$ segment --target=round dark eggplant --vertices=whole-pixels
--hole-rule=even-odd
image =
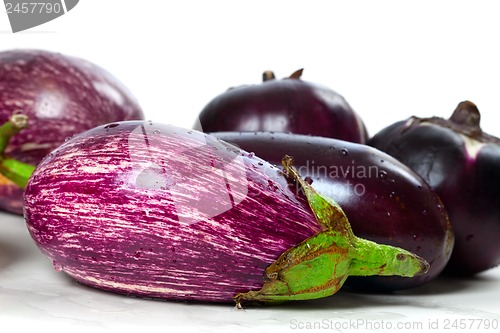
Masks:
[[[246,85],[230,89],[216,97],[204,107],[199,116],[199,121],[195,125],[195,129],[207,132],[232,131],[267,131],[286,132],[335,138],[364,144],[368,137],[365,125],[361,119],[342,96],[329,88],[313,83],[301,80],[302,70],[299,70],[290,77],[282,80],[276,80],[271,72],[264,72],[264,83],[257,85]]]
[[[30,119],[26,129],[12,138],[5,152],[9,156],[23,162],[36,165],[45,156],[64,142],[68,137],[102,124],[122,120],[144,119],[144,115],[134,97],[120,82],[105,70],[85,60],[56,53],[39,50],[13,50],[0,52],[0,124],[5,123],[19,109]],[[22,189],[0,174],[0,208],[13,213],[22,214]]]
[[[356,235],[374,241],[400,247],[415,253],[428,261],[431,267],[427,274],[408,279],[399,277],[350,277],[345,284],[356,289],[379,291],[391,291],[419,286],[437,277],[444,268],[450,257],[453,244],[453,233],[445,210],[439,198],[420,177],[404,165],[385,153],[368,146],[327,138],[271,132],[250,133],[221,132],[212,134],[221,139],[234,144],[278,166],[283,155],[288,154],[294,157],[295,165],[300,175],[309,182],[316,191],[334,199],[344,210]]]
[[[473,275],[500,264],[500,140],[482,131],[480,127],[480,113],[476,106],[467,100],[458,105],[450,119],[446,120],[438,117],[426,118],[411,117],[407,120],[398,122],[382,130],[370,140],[369,144],[393,156],[422,176],[442,199],[448,212],[456,237],[453,253],[445,272],[457,275]]]

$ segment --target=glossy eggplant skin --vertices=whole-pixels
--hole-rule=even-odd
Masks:
[[[17,109],[29,117],[28,127],[13,138],[6,151],[8,155],[23,162],[36,165],[45,156],[73,135],[102,124],[122,120],[144,119],[144,115],[137,102],[128,90],[114,77],[103,69],[85,60],[43,50],[27,50],[22,49],[0,52],[0,123],[5,123]],[[0,175],[0,209],[22,215],[22,189]]]
[[[318,233],[321,229],[306,201],[295,196],[281,170],[258,158],[218,139],[200,132],[147,122],[130,121],[101,126],[76,136],[64,143],[41,162],[31,177],[25,192],[25,215],[29,232],[42,252],[54,262],[54,266],[83,284],[118,293],[156,298],[213,302],[231,302],[237,293],[262,288],[265,269],[284,252],[309,237]]]
[[[352,288],[375,291],[391,291],[416,287],[436,278],[444,268],[450,257],[453,244],[453,233],[445,210],[440,200],[423,180],[407,167],[390,156],[369,146],[328,138],[292,134],[264,132],[254,133],[221,132],[211,134],[252,153],[279,166],[281,156],[285,154],[293,156],[295,165],[301,176],[311,182],[314,189],[320,193],[334,199],[344,210],[356,235],[376,242],[400,247],[419,255],[428,261],[431,267],[427,274],[411,278],[392,277],[350,277],[345,285]]]
[[[234,131],[265,131],[286,132],[335,138],[358,143],[365,143],[368,137],[365,125],[358,115],[340,94],[324,86],[298,79],[287,78],[280,80],[269,80],[257,85],[247,85],[230,89],[216,97],[206,105],[199,115],[199,121],[195,125],[195,129],[207,132]]]
[[[444,272],[456,275],[473,275],[500,264],[500,145],[490,142],[480,142],[481,139],[475,139],[459,133],[450,128],[414,117],[407,120],[398,122],[380,131],[370,140],[369,144],[393,156],[422,176],[425,180],[442,199],[450,217],[456,239],[452,256]]]

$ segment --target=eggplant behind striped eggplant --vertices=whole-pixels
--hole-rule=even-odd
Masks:
[[[343,96],[328,87],[301,79],[303,70],[299,69],[286,79],[276,79],[273,72],[269,71],[263,72],[263,83],[254,85],[244,85],[231,88],[212,99],[202,110],[194,126],[195,129],[206,132],[237,131],[271,131],[330,137],[358,143],[365,143],[368,139],[368,134],[364,123],[360,116],[356,113]]]
[[[424,178],[432,188],[442,199],[448,212],[456,237],[456,241],[451,258],[445,270],[448,274],[470,276],[500,265],[500,139],[484,132],[480,126],[480,113],[476,105],[469,101],[463,101],[457,106],[449,120],[437,117],[425,118],[413,117],[393,124],[383,129],[370,140],[369,144],[392,155]]]
[[[135,98],[121,82],[101,67],[82,59],[48,51],[19,49],[0,52],[0,123],[5,123],[18,109],[29,118],[28,127],[12,139],[8,147],[0,152],[25,163],[37,164],[49,153],[63,143],[68,137],[100,125],[115,121],[144,119],[143,113]],[[0,209],[22,216],[23,188],[3,175],[0,169]]]
[[[293,168],[290,157],[284,158],[286,173],[254,155],[216,138],[202,133],[149,122],[121,122],[98,127],[68,140],[40,163],[30,179],[25,192],[25,214],[29,232],[42,252],[53,261],[54,266],[84,284],[118,293],[175,300],[187,300],[242,303],[255,301],[269,303],[329,296],[338,290],[349,275],[370,275],[374,274],[412,276],[425,273],[429,266],[423,259],[405,250],[371,242],[355,237],[341,208],[329,199],[321,197],[301,179]],[[294,182],[301,184],[306,194],[305,198],[293,192]]]
[[[219,132],[210,134],[245,149],[276,165],[280,166],[281,156],[287,154],[294,155],[295,166],[302,177],[308,180],[316,191],[335,200],[345,212],[356,235],[377,242],[404,248],[425,258],[431,265],[429,273],[408,279],[395,276],[375,276],[363,278],[354,277],[347,280],[347,284],[352,288],[377,291],[391,291],[415,287],[423,284],[435,278],[442,272],[450,257],[454,241],[454,235],[446,212],[439,198],[430,188],[422,178],[391,156],[369,146],[329,138],[272,132]]]

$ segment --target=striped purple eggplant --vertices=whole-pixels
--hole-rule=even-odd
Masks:
[[[64,143],[41,162],[28,182],[25,193],[25,215],[29,232],[42,252],[53,261],[54,266],[84,284],[113,292],[175,300],[192,300],[218,302],[262,301],[267,302],[324,297],[332,294],[340,288],[348,275],[395,274],[410,276],[426,272],[429,266],[424,260],[404,250],[359,239],[353,235],[344,214],[339,207],[314,193],[306,185],[307,201],[292,190],[292,180],[278,168],[255,156],[212,136],[195,131],[147,122],[128,121],[101,126],[76,136]],[[290,169],[295,181],[304,182]]]
[[[115,78],[103,69],[85,60],[43,50],[12,50],[0,52],[0,123],[6,122],[13,113],[20,110],[29,117],[29,123],[26,130],[14,137],[5,151],[7,155],[27,163],[36,164],[51,151],[63,143],[66,138],[99,125],[115,121],[143,119],[143,113],[129,91]],[[22,214],[22,189],[17,185],[0,174],[0,208],[18,214]]]

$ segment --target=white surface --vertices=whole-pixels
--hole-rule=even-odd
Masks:
[[[389,332],[415,332],[430,331],[441,332],[470,331],[499,332],[500,325],[500,269],[491,270],[472,279],[454,279],[442,278],[416,289],[389,295],[361,294],[342,292],[325,299],[272,307],[237,310],[232,305],[190,304],[133,298],[101,291],[78,284],[64,274],[55,270],[49,260],[41,254],[30,238],[22,218],[4,214],[0,218],[1,227],[0,238],[0,322],[1,332],[10,332],[6,328],[16,329],[17,333],[24,329],[46,330],[50,327],[50,332],[81,331],[127,331],[142,332],[165,331],[172,327],[195,328],[201,332],[238,332],[242,331],[263,332],[312,331],[306,325],[320,325],[321,331],[361,332],[366,331]],[[466,324],[467,329],[453,329],[452,323]],[[497,329],[485,329],[486,322],[497,323]],[[431,325],[439,325],[437,330]],[[468,329],[470,324],[475,329]]]
[[[415,115],[448,117],[458,102],[468,98],[478,105],[482,113],[484,130],[500,137],[498,124],[500,63],[498,40],[500,23],[496,1],[297,1],[182,1],[82,0],[71,12],[49,23],[22,33],[11,34],[6,14],[0,9],[0,51],[15,48],[42,48],[82,57],[101,65],[123,81],[138,99],[149,119],[191,128],[202,106],[231,85],[259,83],[262,71],[273,68],[278,77],[283,77],[304,66],[304,79],[329,86],[343,95],[362,117],[372,134],[391,123]],[[102,292],[79,285],[52,269],[51,263],[40,254],[27,234],[22,219],[0,214],[0,333],[18,331],[23,328],[55,332],[63,331],[123,329],[142,332],[165,331],[174,326],[195,327],[202,331],[250,331],[254,332],[297,331],[299,326],[321,323],[324,331],[360,332],[365,331],[426,331],[463,332],[476,330],[444,328],[456,319],[466,319],[465,324],[485,328],[481,319],[500,319],[500,269],[493,270],[470,280],[439,280],[421,288],[396,295],[339,294],[327,299],[278,307],[238,311],[227,305],[184,304],[135,299]],[[397,325],[413,325],[414,329],[396,330]]]

